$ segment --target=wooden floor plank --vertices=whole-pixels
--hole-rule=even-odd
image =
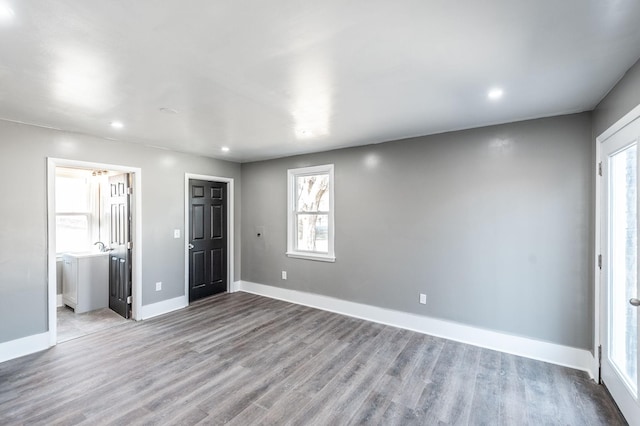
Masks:
[[[191,304],[188,308],[138,323],[131,321],[59,344],[50,350],[0,364],[0,425],[46,424],[75,425],[116,424],[268,424],[374,424],[568,424],[619,425],[626,424],[605,388],[592,382],[582,372],[344,316],[245,293],[217,295]]]
[[[518,375],[516,364],[519,358],[515,356],[507,354],[500,354],[501,373],[499,387],[500,403],[500,413],[499,424],[504,425],[527,424],[527,405],[524,379]]]
[[[373,424],[383,417],[390,404],[393,402],[388,398],[388,393],[393,392],[394,388],[391,386],[385,384],[385,380],[397,381],[397,379],[387,376],[378,382],[377,389],[372,389],[359,408],[355,410],[349,423],[351,425],[368,425]]]
[[[470,407],[470,411],[468,421],[469,424],[479,424],[484,419],[492,418],[499,419],[500,413],[500,391],[501,359],[500,353],[492,350],[482,349],[474,382],[473,397]]]

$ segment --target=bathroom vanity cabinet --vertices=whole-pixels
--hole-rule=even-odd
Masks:
[[[108,253],[100,252],[90,253],[68,253],[63,255],[63,303],[68,306],[74,309],[75,313],[81,313],[107,307],[109,303],[108,290],[109,271],[108,268]]]

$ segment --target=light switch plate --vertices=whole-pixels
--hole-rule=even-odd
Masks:
[[[156,291],[161,291],[162,289],[162,282],[156,282],[156,288],[155,286]]]
[[[180,233],[181,235],[180,229],[175,229],[174,232],[174,238],[178,239],[179,237],[180,239]]]
[[[427,300],[427,295],[425,294],[420,294],[420,298],[419,300],[420,304],[426,304]]]

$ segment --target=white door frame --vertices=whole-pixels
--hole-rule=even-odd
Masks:
[[[132,302],[132,319],[140,320],[142,301],[142,233],[141,172],[140,168],[109,164],[47,157],[47,212],[48,236],[47,240],[48,260],[48,326],[50,342],[50,346],[55,346],[57,342],[57,315],[56,233],[55,196],[56,167],[73,167],[87,169],[98,169],[130,173],[133,177],[133,193],[134,201],[131,209],[132,213]]]
[[[596,138],[596,173],[595,198],[595,235],[594,274],[594,344],[593,350],[595,363],[592,369],[597,382],[601,382],[599,367],[598,350],[602,342],[603,333],[602,328],[604,324],[601,320],[601,310],[603,301],[601,297],[602,286],[604,285],[601,271],[598,265],[598,257],[601,253],[601,210],[600,206],[602,199],[602,183],[601,178],[597,175],[598,171],[598,166],[602,160],[602,143],[626,126],[635,120],[640,117],[640,105],[638,105],[614,124],[608,129]]]
[[[234,278],[234,182],[233,178],[206,175],[185,173],[185,212],[184,216],[185,220],[184,232],[185,266],[185,305],[189,305],[189,224],[189,206],[190,202],[189,191],[189,180],[191,179],[215,182],[227,183],[227,292],[231,293],[235,291]]]

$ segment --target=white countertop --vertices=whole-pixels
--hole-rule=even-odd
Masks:
[[[109,252],[92,251],[89,251],[85,252],[74,252],[64,253],[63,256],[67,256],[71,257],[80,258],[94,257],[105,256],[109,255]]]

